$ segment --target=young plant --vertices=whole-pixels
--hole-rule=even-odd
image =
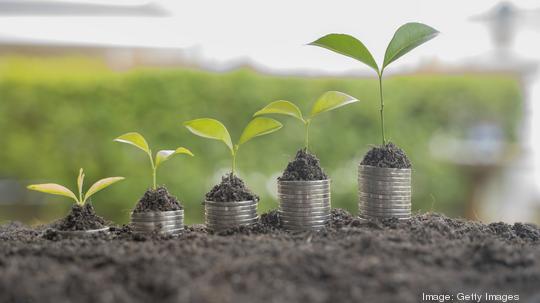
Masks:
[[[252,119],[244,129],[237,144],[233,144],[229,133],[227,129],[220,121],[209,118],[201,118],[184,122],[184,126],[191,132],[196,135],[202,137],[221,141],[227,145],[231,153],[232,159],[232,167],[231,172],[234,176],[236,165],[236,158],[238,153],[239,147],[243,144],[256,137],[272,133],[278,130],[282,127],[281,123],[273,119],[261,117],[259,118]]]
[[[386,144],[386,140],[384,122],[384,105],[382,81],[383,72],[388,65],[418,46],[430,40],[440,33],[431,27],[420,23],[406,23],[397,29],[386,50],[383,63],[380,69],[369,51],[361,41],[349,35],[343,34],[330,34],[308,44],[325,48],[332,51],[355,59],[369,66],[377,72],[379,83],[380,105],[380,115],[382,139],[383,146]]]
[[[258,116],[268,114],[279,114],[291,116],[303,122],[305,129],[305,145],[306,151],[309,147],[309,128],[314,117],[324,112],[330,111],[349,104],[360,101],[355,98],[346,94],[336,91],[328,91],[318,98],[314,104],[308,117],[303,117],[301,110],[292,102],[284,100],[280,100],[272,102],[254,114],[254,116]]]
[[[156,178],[157,170],[160,164],[169,159],[176,154],[184,154],[194,156],[192,152],[186,148],[182,147],[179,147],[174,150],[161,150],[157,152],[154,159],[150,148],[147,142],[142,135],[136,132],[132,132],[121,135],[113,141],[129,144],[134,146],[144,151],[148,155],[150,162],[152,170],[153,184],[153,189],[156,190],[157,186]]]
[[[30,185],[26,188],[33,190],[47,193],[55,195],[65,196],[73,199],[79,206],[84,206],[86,202],[91,196],[105,188],[115,183],[124,179],[124,177],[111,177],[102,179],[98,181],[91,186],[86,193],[83,193],[83,184],[85,176],[82,168],[81,168],[77,179],[78,195],[77,197],[72,191],[65,187],[61,185],[52,183]]]

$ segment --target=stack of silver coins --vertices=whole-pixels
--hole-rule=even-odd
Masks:
[[[205,208],[205,221],[207,228],[213,231],[223,231],[238,226],[254,224],[258,220],[257,211],[257,201],[253,200],[249,200],[247,201],[230,201],[224,202],[206,201],[204,202]]]
[[[330,186],[331,180],[304,181],[286,181],[278,180],[279,214],[282,225],[285,229],[293,231],[298,230],[319,230],[323,228],[330,217],[331,203],[331,195]]]
[[[359,217],[366,220],[375,219],[396,218],[402,220],[410,219],[411,215],[411,169],[383,168],[365,165],[359,165],[358,174],[359,198]]]
[[[176,234],[184,229],[184,210],[167,211],[134,212],[131,215],[131,226],[134,233],[150,233],[155,232],[165,234]]]

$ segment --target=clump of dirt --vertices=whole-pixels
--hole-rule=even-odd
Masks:
[[[236,176],[230,173],[222,177],[221,183],[213,187],[206,195],[206,200],[216,202],[225,202],[242,201],[246,201],[253,200],[258,201],[259,197],[255,194],[249,189],[248,189],[243,180]]]
[[[364,157],[361,163],[362,165],[366,165],[384,168],[411,168],[412,166],[409,160],[404,151],[392,143],[390,142],[383,146],[377,146],[368,151]]]
[[[179,202],[176,197],[172,196],[165,187],[159,187],[156,189],[148,189],[143,196],[138,202],[133,211],[134,213],[157,211],[171,211],[178,210],[182,209],[182,205]]]
[[[293,161],[289,162],[282,176],[277,179],[285,181],[306,181],[325,180],[328,178],[320,166],[320,162],[318,158],[314,155],[310,153],[304,148],[297,151],[295,159]]]
[[[55,222],[50,225],[54,228],[63,231],[75,231],[97,229],[103,228],[107,226],[107,222],[101,217],[96,214],[94,208],[91,203],[88,202],[82,206],[75,204],[72,207],[69,213],[66,217]]]

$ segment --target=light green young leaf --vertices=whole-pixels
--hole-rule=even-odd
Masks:
[[[319,46],[343,55],[350,57],[359,61],[367,65],[372,68],[379,74],[379,70],[377,64],[374,59],[372,55],[362,42],[355,38],[349,35],[345,34],[329,34],[324,36],[313,42],[309,43],[309,45]]]
[[[85,195],[83,202],[84,204],[87,200],[87,199],[96,193],[109,186],[117,182],[126,179],[123,177],[108,177],[110,178],[105,178],[98,181],[93,184],[89,189]]]
[[[223,124],[217,120],[208,118],[201,118],[193,120],[184,122],[184,126],[190,131],[194,134],[201,137],[213,139],[222,141],[228,146],[232,153],[234,153],[234,150],[231,138],[229,132]]]
[[[352,103],[360,101],[355,98],[344,93],[336,91],[328,91],[321,96],[315,103],[312,108],[310,117],[312,118],[317,115],[324,112],[329,111],[346,105]]]
[[[132,132],[121,135],[113,141],[129,144],[134,146],[144,151],[151,157],[152,157],[152,155],[149,147],[148,144],[142,135],[136,132]]]
[[[266,114],[279,114],[288,115],[296,118],[304,122],[305,122],[303,118],[302,114],[299,108],[293,103],[289,101],[282,100],[278,100],[270,103],[262,109],[258,111],[254,114],[254,117]]]
[[[84,176],[83,168],[80,168],[79,175],[77,179],[78,190],[79,196],[79,200],[81,197],[83,188],[83,184],[85,175]]]
[[[250,121],[244,130],[241,136],[238,144],[240,145],[258,136],[262,136],[263,135],[272,133],[278,130],[282,127],[282,124],[276,120],[270,118],[262,117],[257,117]]]
[[[186,154],[192,156],[194,156],[192,152],[186,148],[182,147],[180,147],[175,150],[161,150],[157,152],[155,162],[156,167],[158,167],[160,163],[170,159],[173,155],[178,154]]]
[[[421,23],[407,23],[398,28],[388,46],[386,50],[382,70],[391,63],[418,46],[430,40],[439,34],[438,31],[431,27]]]
[[[76,196],[72,191],[65,187],[61,185],[52,183],[48,183],[46,184],[40,184],[30,185],[27,187],[30,191],[31,190],[42,192],[50,194],[63,196],[71,198],[77,202],[79,202],[78,198]]]

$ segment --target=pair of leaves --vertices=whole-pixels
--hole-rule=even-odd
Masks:
[[[238,146],[243,144],[256,137],[272,133],[278,130],[282,127],[281,123],[273,119],[261,117],[260,118],[256,118],[250,121],[243,131],[236,148],[234,146],[232,142],[231,137],[227,129],[220,121],[209,118],[202,118],[184,122],[184,126],[191,132],[196,135],[202,137],[221,141],[225,143],[233,155],[234,155]]]
[[[395,33],[386,50],[384,58],[383,64],[380,70],[372,55],[363,43],[357,39],[349,35],[343,34],[329,34],[309,44],[319,46],[360,61],[372,68],[380,75],[388,65],[404,55],[413,49],[437,36],[439,32],[431,27],[421,23],[406,23],[399,28]]]
[[[152,153],[147,142],[142,135],[136,132],[132,132],[121,135],[113,141],[129,144],[134,146],[144,151],[150,158],[152,161]],[[173,150],[161,150],[157,152],[154,160],[153,161],[153,166],[156,168],[163,162],[170,159],[173,155],[178,154],[186,154],[192,156],[194,156],[192,152],[186,148],[182,147],[178,147],[177,149]]]
[[[83,204],[92,196],[96,193],[109,186],[115,183],[124,179],[124,177],[111,177],[102,179],[94,183],[83,196],[83,184],[85,175],[81,167],[77,180],[77,184],[80,197],[77,197],[72,191],[67,188],[59,184],[51,183],[30,185],[26,188],[33,190],[50,194],[63,196],[71,198],[79,204]]]
[[[353,97],[338,91],[328,91],[318,98],[312,107],[311,112],[308,118],[304,118],[299,108],[292,102],[284,100],[280,100],[272,102],[254,114],[256,116],[267,114],[279,114],[288,115],[298,119],[303,122],[306,123],[314,117],[322,113],[333,110],[351,103],[360,101]]]

